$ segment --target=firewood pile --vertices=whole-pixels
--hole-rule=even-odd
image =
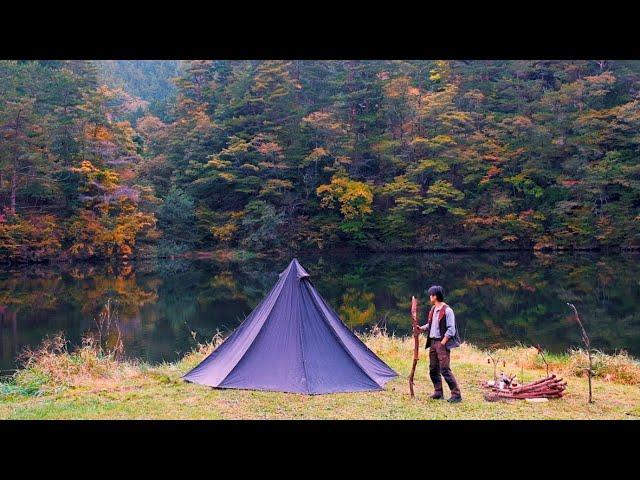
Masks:
[[[529,383],[521,385],[518,383],[516,377],[511,377],[501,374],[497,381],[488,381],[482,386],[490,391],[485,394],[485,399],[489,401],[494,401],[502,399],[561,398],[568,384],[554,374],[545,378]]]

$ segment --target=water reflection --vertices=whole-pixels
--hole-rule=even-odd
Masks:
[[[625,349],[640,357],[640,275],[636,255],[567,255],[477,254],[337,255],[300,256],[300,260],[312,276],[312,281],[345,322],[355,329],[366,329],[378,323],[385,324],[390,332],[405,334],[410,332],[409,301],[411,294],[424,301],[427,288],[435,283],[444,285],[448,293],[447,301],[455,308],[464,338],[478,344],[539,343],[552,351],[563,351],[581,341],[565,302],[575,303],[584,319],[595,347],[607,351]],[[101,308],[109,297],[117,308],[126,354],[149,361],[173,360],[193,346],[192,331],[199,340],[210,338],[218,330],[225,332],[232,330],[266,294],[288,263],[287,259],[224,263],[205,261],[148,261],[129,266],[82,264],[70,266],[30,266],[0,270],[0,370],[13,368],[16,354],[26,345],[36,345],[47,334],[63,331],[72,343],[78,343],[83,333],[93,329]]]

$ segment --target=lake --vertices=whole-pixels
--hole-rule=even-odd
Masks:
[[[311,275],[312,282],[346,324],[355,330],[364,331],[378,325],[397,335],[411,334],[409,311],[411,294],[419,297],[422,317],[427,288],[433,284],[443,285],[447,293],[446,301],[454,308],[463,339],[483,347],[521,343],[538,344],[548,350],[558,352],[580,345],[580,332],[565,302],[575,303],[596,348],[609,353],[623,349],[636,357],[640,357],[640,255],[583,253],[541,254],[511,253],[455,253],[350,255],[330,253],[299,255],[299,260]],[[77,344],[85,333],[95,331],[97,317],[109,298],[116,310],[126,356],[152,362],[173,361],[195,346],[196,341],[205,342],[218,331],[224,334],[232,331],[268,292],[290,259],[259,259],[237,262],[177,259],[141,261],[127,265],[90,264],[40,265],[0,267],[0,369],[7,375],[16,365],[16,355],[26,346],[36,346],[48,335],[63,331],[71,344]]]

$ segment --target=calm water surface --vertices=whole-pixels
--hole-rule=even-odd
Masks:
[[[398,335],[410,333],[409,305],[411,294],[419,297],[422,316],[427,288],[432,284],[443,284],[448,294],[446,300],[455,310],[463,339],[481,345],[539,344],[550,351],[563,351],[580,344],[579,331],[565,302],[576,303],[595,348],[608,352],[624,349],[640,358],[640,257],[635,254],[624,255],[578,254],[546,255],[502,253],[447,254],[341,255],[323,253],[319,255],[299,256],[314,284],[347,325],[356,330],[368,330],[377,324]],[[26,346],[37,346],[46,335],[63,332],[72,344],[77,344],[85,333],[96,330],[95,320],[108,298],[115,305],[127,356],[153,362],[176,360],[195,345],[193,331],[198,342],[209,339],[218,331],[227,333],[234,329],[267,293],[289,261],[285,259],[222,263],[214,261],[163,260],[138,262],[129,266],[90,264],[54,266],[0,267],[0,367],[5,373],[16,367],[16,355]]]

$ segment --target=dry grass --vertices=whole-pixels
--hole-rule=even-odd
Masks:
[[[640,385],[640,361],[630,356],[624,351],[611,355],[596,351],[592,353],[595,378],[599,378],[605,381],[628,385]],[[514,374],[519,374],[522,369],[530,371],[539,371],[542,377],[546,372],[546,364],[536,347],[521,345],[490,350],[493,356],[499,360],[498,371],[507,371]],[[588,362],[587,352],[583,349],[573,349],[565,354],[553,354],[543,351],[544,357],[549,365],[549,373],[579,377],[586,377]],[[413,349],[413,338],[389,336],[382,332],[359,335],[369,348],[385,358],[392,358],[405,357],[407,351]],[[469,343],[463,343],[458,349],[454,350],[454,355],[457,361],[479,365],[487,363],[488,351],[479,348]],[[428,354],[422,344],[421,357],[426,359]],[[492,367],[486,370],[489,374]]]
[[[194,348],[181,359],[179,363],[181,369],[189,370],[193,368],[207,356],[210,354],[223,342],[224,338],[221,332],[218,330],[210,341],[203,343],[198,342],[195,348]]]
[[[83,341],[81,346],[70,352],[67,347],[68,343],[62,334],[57,334],[52,337],[46,338],[38,348],[25,350],[21,355],[20,362],[22,366],[14,375],[10,382],[17,391],[38,396],[65,388],[102,384],[104,388],[115,385],[124,378],[130,378],[140,374],[139,368],[133,363],[120,360],[112,353],[105,353],[96,343],[93,337],[86,337]]]
[[[562,373],[569,386],[565,398],[538,405],[518,401],[489,403],[484,400],[481,383],[491,377],[493,367],[486,364],[487,352],[467,343],[452,352],[453,369],[463,389],[464,402],[458,406],[427,400],[432,388],[428,377],[426,352],[422,348],[416,379],[416,399],[408,398],[407,378],[411,365],[412,338],[400,338],[379,333],[361,336],[368,346],[401,375],[389,383],[383,391],[312,396],[267,392],[212,389],[182,381],[181,376],[214,350],[223,339],[218,334],[209,342],[200,344],[178,362],[152,366],[119,360],[112,355],[104,355],[95,344],[87,343],[70,353],[62,336],[55,337],[27,356],[26,363],[10,383],[0,384],[0,418],[208,418],[399,419],[609,419],[638,418],[640,391],[637,387],[637,362],[624,354],[609,357],[598,354],[597,377],[594,381],[595,404],[586,404],[587,380],[582,377],[585,359],[579,351],[547,358],[554,370]],[[538,360],[536,350],[524,346],[492,351],[503,360],[505,372],[520,374],[521,368],[529,382],[544,375],[544,362]]]
[[[594,377],[601,378],[606,381],[630,385],[640,385],[640,362],[629,356],[627,352],[622,351],[613,355],[609,355],[595,350],[592,354]],[[588,355],[586,351],[582,349],[573,349],[569,354],[563,369],[576,377],[586,377],[588,364]]]

